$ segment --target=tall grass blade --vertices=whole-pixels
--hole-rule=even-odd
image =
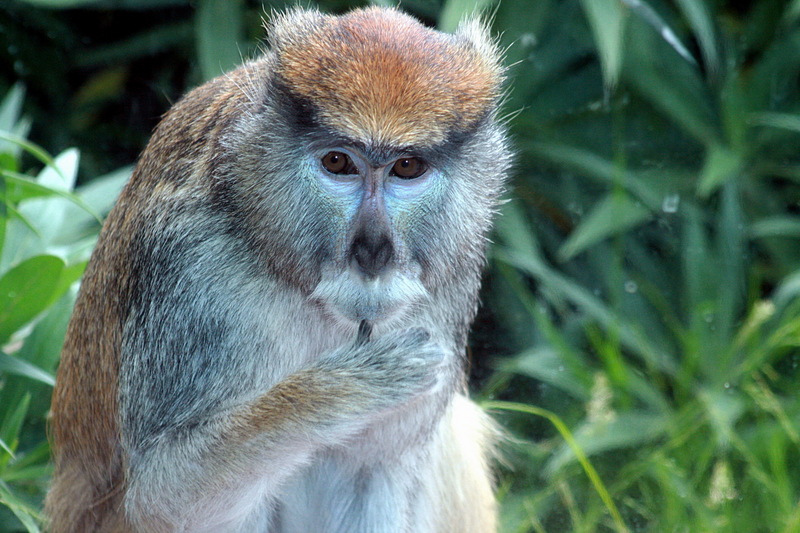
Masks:
[[[199,0],[198,5],[195,29],[201,73],[204,79],[210,79],[218,76],[230,70],[242,62],[242,50],[244,41],[243,22],[244,0]]]
[[[0,351],[0,373],[13,374],[26,377],[47,385],[51,387],[55,385],[55,380],[54,376],[35,366],[25,361]]]
[[[630,532],[602,480],[594,467],[564,422],[553,412],[530,405],[512,402],[494,401],[489,401],[482,404],[483,408],[489,410],[502,410],[532,415],[547,419],[556,429],[572,450],[587,476],[609,512],[614,522],[616,531],[620,533],[626,533]]]
[[[643,20],[651,26],[680,56],[693,65],[697,65],[697,61],[679,39],[674,30],[670,28],[658,13],[648,4],[643,0],[619,0],[626,5]]]
[[[678,5],[691,26],[694,33],[700,46],[706,66],[711,73],[717,73],[719,69],[719,56],[716,42],[716,38],[714,25],[708,5],[702,0],[677,0]]]

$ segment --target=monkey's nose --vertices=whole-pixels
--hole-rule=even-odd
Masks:
[[[390,236],[383,232],[371,232],[367,230],[358,233],[354,239],[351,248],[351,256],[363,274],[368,279],[374,279],[385,269],[392,259],[394,252]]]

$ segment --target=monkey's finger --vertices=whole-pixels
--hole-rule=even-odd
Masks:
[[[372,330],[372,324],[365,319],[360,322],[356,341],[356,345],[362,345],[366,343],[370,338]]]

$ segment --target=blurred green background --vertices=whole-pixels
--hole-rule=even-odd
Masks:
[[[497,473],[503,532],[800,532],[800,150],[800,1],[598,0],[402,0],[401,6],[430,25],[451,31],[462,16],[480,9],[491,16],[509,64],[505,111],[517,153],[512,186],[493,239],[480,313],[470,347],[474,394],[509,431]],[[0,8],[0,470],[0,531],[39,531],[41,500],[49,477],[46,417],[58,355],[77,284],[102,221],[161,114],[184,92],[258,52],[262,17],[286,3],[246,0],[5,0]],[[322,10],[339,12],[365,2],[319,1]]]

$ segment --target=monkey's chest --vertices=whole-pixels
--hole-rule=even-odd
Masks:
[[[365,464],[345,459],[339,453],[321,457],[290,481],[283,492],[273,523],[276,527],[273,533],[306,533],[312,531],[322,533],[337,533],[399,531],[413,530],[414,488],[416,481],[411,458],[402,458],[385,463]]]
[[[430,472],[429,460],[430,432],[440,419],[434,409],[424,414],[414,409],[404,413],[394,413],[347,444],[322,452],[309,464],[292,477],[281,492],[273,519],[274,533],[331,533],[427,531],[420,523],[419,504],[416,500],[420,472]]]

